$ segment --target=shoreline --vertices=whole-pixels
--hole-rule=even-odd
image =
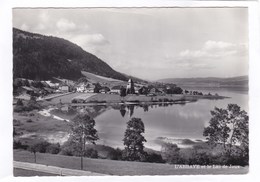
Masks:
[[[200,99],[205,99],[216,100],[229,98],[231,98],[226,96],[206,95],[172,95],[160,95],[156,96],[136,95],[128,95],[125,97],[121,97],[120,95],[110,94],[100,94],[102,93],[87,95],[89,94],[83,93],[74,93],[76,96],[69,99],[62,99],[65,98],[69,94],[61,96],[56,97],[56,99],[59,98],[63,101],[60,103],[58,103],[52,100],[48,101],[46,104],[50,105],[65,104],[69,104],[74,106],[77,105],[81,106],[82,105],[107,105],[120,104],[118,105],[124,104],[128,105],[135,104],[133,105],[142,104],[147,104],[151,105],[160,104],[184,104],[194,102]]]
[[[107,105],[105,106],[114,105],[150,105],[167,104],[184,104],[193,102],[197,102],[195,101],[190,101],[186,100],[188,101],[181,101],[165,102],[128,102],[130,101],[126,102],[106,102],[98,103],[100,102],[92,103],[70,103],[72,104],[67,103],[66,105],[66,103],[63,105],[78,106],[103,106]]]

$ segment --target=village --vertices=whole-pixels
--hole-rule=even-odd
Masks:
[[[128,82],[119,81],[111,83],[105,82],[96,82],[90,81],[86,78],[82,77],[78,81],[74,81],[66,79],[54,78],[52,80],[42,81],[38,81],[30,80],[22,78],[18,78],[14,80],[14,95],[16,99],[29,100],[31,96],[33,96],[40,100],[52,96],[69,93],[99,93],[104,94],[106,93],[111,94],[115,94],[125,96],[128,94],[145,95],[149,96],[164,95],[169,93],[172,94],[182,94],[183,90],[179,87],[174,84],[152,84],[136,83],[130,78]]]
[[[133,79],[129,78],[128,82],[103,77],[100,80],[86,77],[83,77],[76,81],[73,81],[68,79],[54,78],[52,80],[38,81],[21,78],[16,78],[13,83],[13,87],[14,103],[18,100],[29,100],[33,97],[38,101],[45,101],[51,100],[54,98],[61,98],[59,101],[61,102],[63,98],[67,95],[73,96],[67,103],[86,103],[87,101],[92,103],[99,102],[106,102],[112,99],[112,102],[123,102],[121,98],[129,98],[125,101],[146,102],[170,101],[181,100],[194,100],[194,98],[213,98],[220,97],[216,94],[212,95],[211,93],[204,93],[197,91],[191,91],[185,90],[179,87],[175,84],[170,83],[148,82],[134,82]],[[96,75],[96,77],[101,77],[101,76]],[[93,99],[88,99],[90,97]]]

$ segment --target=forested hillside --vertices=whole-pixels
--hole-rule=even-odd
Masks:
[[[75,80],[82,76],[81,71],[85,71],[99,75],[112,78],[123,80],[127,80],[126,76],[114,70],[107,64],[100,59],[93,55],[85,51],[80,47],[73,43],[67,40],[60,38],[31,33],[19,30],[20,29],[13,28],[13,72],[14,78],[23,77],[21,78],[36,79],[48,79],[54,77],[58,77],[70,79]]]

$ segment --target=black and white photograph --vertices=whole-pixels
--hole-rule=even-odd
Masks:
[[[249,171],[249,140],[249,11],[247,7],[180,7],[169,6],[164,7],[12,7],[12,119],[13,177],[58,176],[156,176],[210,175],[247,175]]]

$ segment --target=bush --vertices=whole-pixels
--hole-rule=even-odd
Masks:
[[[28,145],[26,145],[22,144],[18,139],[18,141],[14,140],[13,143],[13,149],[21,149],[26,150],[28,147]]]
[[[58,143],[54,144],[49,144],[51,145],[47,146],[46,151],[48,153],[54,154],[58,154],[61,150],[60,144]]]
[[[22,124],[20,120],[13,119],[13,126],[21,126]]]
[[[34,122],[30,119],[29,118],[26,122],[30,123]]]
[[[165,163],[165,162],[160,154],[153,153],[149,153],[148,155],[147,153],[146,160],[147,162],[158,163]]]
[[[32,99],[30,100],[29,101],[27,105],[27,111],[31,111],[35,109],[37,109],[37,110],[41,108],[40,104],[38,103],[36,102],[38,101],[36,101]]]
[[[73,156],[73,152],[70,148],[66,147],[61,148],[61,151],[59,153],[59,154],[67,156]]]
[[[73,98],[72,103],[77,103],[77,101],[78,100],[74,99]]]
[[[166,143],[164,145],[163,143],[162,150],[162,157],[166,162],[171,164],[175,164],[179,163],[180,159],[180,151],[179,153],[180,149],[176,144]]]
[[[130,100],[127,102],[137,103],[141,101],[138,100]]]
[[[90,100],[86,102],[90,103],[97,103],[99,101],[97,100]]]
[[[64,143],[61,147],[60,153],[61,155],[74,156],[80,156],[80,153],[78,145],[74,142],[70,140],[68,140],[68,141]]]
[[[136,158],[134,155],[135,158],[130,158],[129,155],[131,155],[130,151],[129,153],[125,148],[122,152],[122,160],[131,161],[135,161],[146,162],[147,160],[147,153],[144,151],[140,153],[140,152],[136,155],[138,155]],[[137,158],[138,157],[138,159],[134,159]]]
[[[46,153],[47,149],[51,144],[50,143],[46,141],[41,141],[43,142],[36,143],[30,146],[29,149],[31,152],[35,152]]]
[[[98,158],[98,153],[95,149],[89,148],[91,149],[87,149],[84,154],[85,157],[96,158]]]
[[[220,153],[212,158],[213,164],[222,165],[234,165],[245,166],[249,164],[249,160],[248,151],[241,150],[241,148],[240,147],[236,147],[231,154],[229,153],[228,152],[228,151]]]
[[[114,150],[112,150],[108,153],[107,158],[113,160],[122,160],[122,150],[121,150],[118,148]]]
[[[40,108],[41,110],[41,105],[38,103],[34,97],[30,97],[32,98],[29,100],[27,104],[22,104],[21,106],[21,103],[15,106],[14,108],[14,112],[18,112],[31,111],[35,109],[39,110]],[[31,115],[34,113],[29,114]]]
[[[106,103],[106,101],[104,100],[100,100],[102,101],[98,101],[98,103]]]
[[[170,100],[168,98],[164,98],[163,100],[164,102],[168,102]]]
[[[209,153],[205,152],[197,152],[196,150],[194,151],[193,151],[191,156],[188,160],[188,164],[191,165],[211,165],[213,164],[212,160],[212,156]]]
[[[23,106],[24,105],[22,100],[20,99],[18,99],[16,105],[19,106]]]
[[[14,108],[14,112],[21,112],[26,111],[26,107],[20,105],[16,105]]]
[[[81,156],[80,146],[76,143],[73,141],[69,140],[63,144],[60,148],[59,154],[60,153],[61,155],[74,156]],[[84,157],[97,158],[98,158],[98,152],[95,150],[91,148],[87,149],[86,149],[84,153]]]

